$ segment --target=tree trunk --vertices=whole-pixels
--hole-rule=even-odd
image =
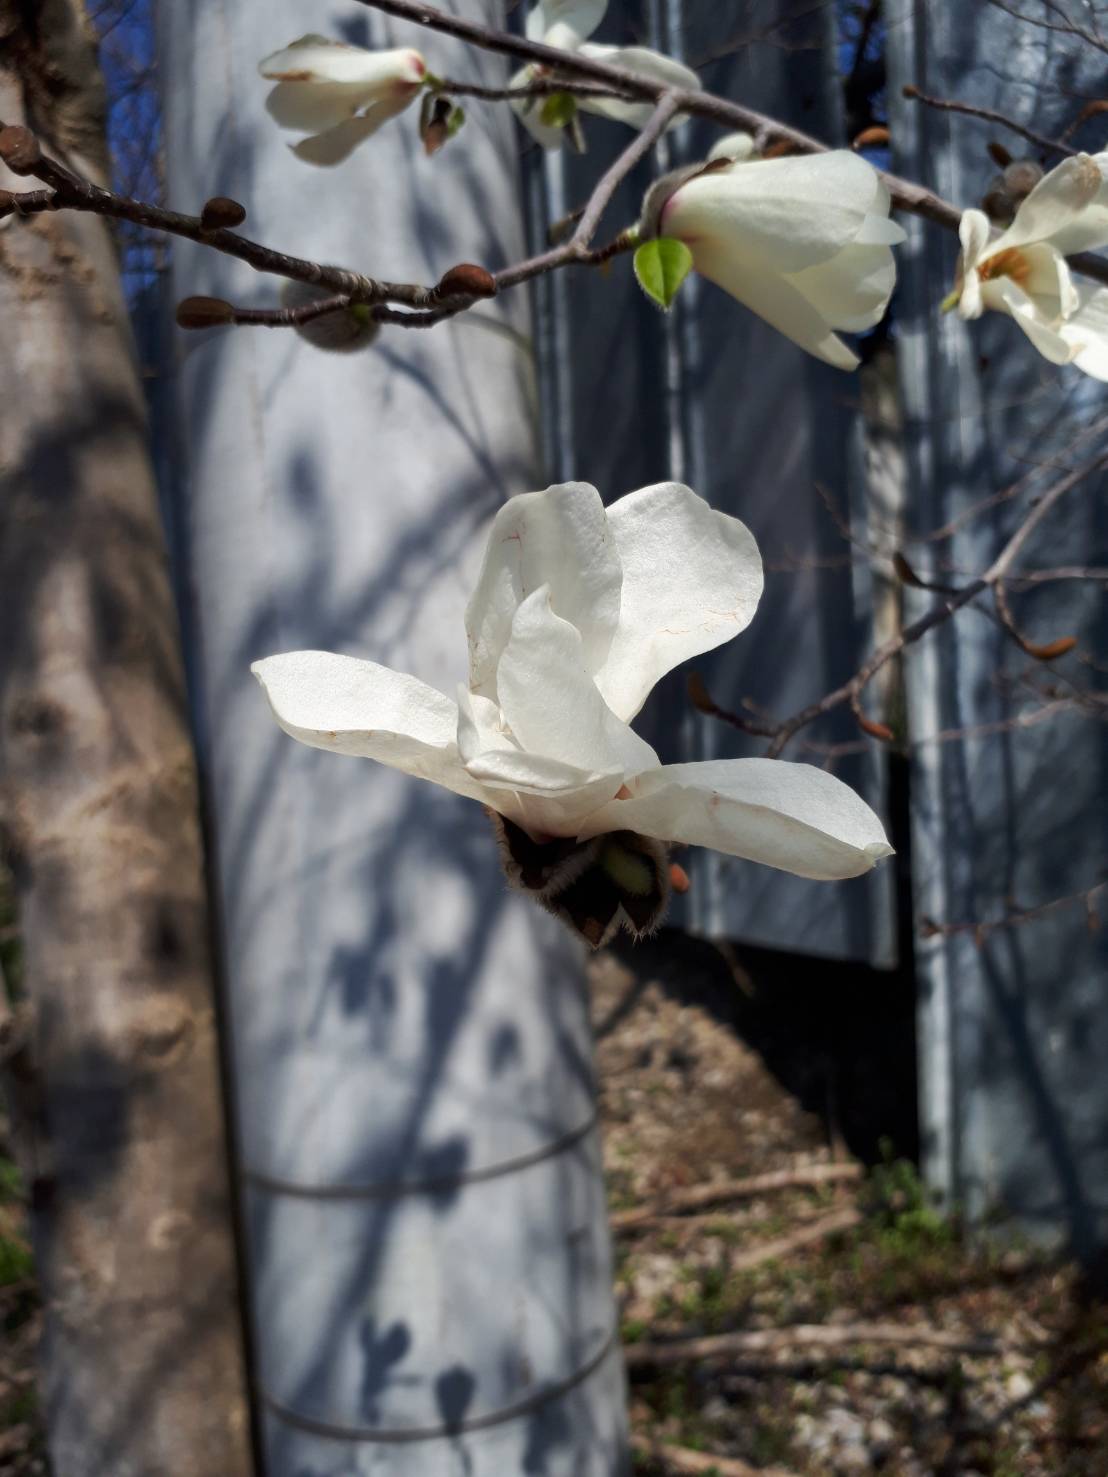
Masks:
[[[17,888],[28,998],[27,1040],[14,1090],[46,1306],[43,1370],[45,1417],[55,1477],[247,1474],[250,1462],[196,788],[174,611],[165,566],[141,394],[113,248],[104,222],[88,216],[42,214],[0,223],[0,405],[0,822]],[[95,179],[104,175],[103,89],[81,0],[0,1],[0,118],[32,127],[47,150]],[[23,188],[0,168],[0,187]]]
[[[489,825],[477,805],[381,766],[300,747],[277,729],[249,669],[250,660],[301,646],[351,651],[416,675],[451,694],[468,667],[462,616],[493,514],[508,495],[543,486],[537,455],[527,297],[516,292],[425,333],[391,327],[362,352],[324,354],[289,330],[233,329],[175,337],[181,561],[196,612],[193,650],[222,895],[264,1454],[268,1477],[517,1477],[616,1477],[628,1468],[622,1378],[580,956],[565,929],[504,883]],[[314,170],[291,155],[267,111],[257,60],[306,29],[303,0],[246,5],[199,0],[159,8],[170,201],[185,209],[224,193],[246,206],[248,234],[284,249],[396,279],[429,281],[467,259],[493,268],[523,255],[518,128],[506,105],[474,103],[462,134],[433,159],[419,150],[414,112],[394,120],[338,167]],[[435,73],[502,86],[505,61],[351,6],[347,15],[312,19],[329,35],[369,47],[418,45]],[[242,303],[277,302],[280,283],[208,250],[173,243],[173,296],[212,292]],[[499,4],[464,0],[459,12],[495,23]]]

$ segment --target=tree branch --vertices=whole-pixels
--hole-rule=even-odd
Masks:
[[[1035,504],[989,568],[959,591],[943,598],[921,617],[876,649],[852,678],[794,716],[781,722],[767,752],[768,757],[778,757],[795,733],[817,719],[848,702],[858,712],[862,694],[873,677],[895,656],[951,617],[979,595],[1003,580],[1032,533],[1061,498],[1090,475],[1108,464],[1107,450],[1080,466],[1053,484]]]
[[[917,101],[936,110],[952,112],[988,121],[1015,133],[1044,150],[1068,156],[1074,156],[1078,151],[1062,142],[1039,134],[999,111],[949,99],[942,99],[926,94],[914,85],[908,84],[901,89],[904,98]]]
[[[614,87],[637,98],[656,102],[668,91],[675,99],[675,113],[705,117],[732,129],[741,129],[772,142],[781,141],[801,153],[828,152],[829,146],[807,134],[735,102],[695,89],[674,89],[631,70],[506,33],[442,11],[419,0],[357,0],[365,6],[464,41],[475,46],[528,61],[554,72],[570,92],[576,79]],[[886,172],[878,171],[896,207],[956,232],[963,212],[926,188]],[[1108,261],[1088,252],[1067,259],[1074,268],[1108,285]]]

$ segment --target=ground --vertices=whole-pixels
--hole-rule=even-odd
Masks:
[[[639,1228],[626,1225],[629,1210],[678,1198],[696,1185],[852,1160],[842,1133],[866,1142],[864,1071],[841,1050],[850,1028],[829,1044],[799,1007],[805,986],[789,990],[780,962],[749,951],[724,955],[672,936],[644,951],[599,957],[592,970],[606,1163],[616,1235],[617,1285],[631,1380],[632,1422],[639,1444],[638,1472],[815,1477],[878,1471],[895,1477],[1104,1477],[1108,1472],[1108,1306],[1088,1277],[1060,1257],[1021,1244],[1011,1233],[972,1238],[931,1206],[911,1163],[877,1132],[876,1164],[855,1180],[731,1197],[684,1215],[662,1214]],[[772,1347],[660,1366],[641,1352],[666,1340],[779,1329]],[[764,1043],[778,1039],[781,1013],[793,1019],[799,1059],[770,1051],[777,1074],[767,1066]],[[994,1351],[980,1355],[928,1346],[926,1334],[935,1332]],[[843,1342],[814,1348],[798,1328],[830,1325]],[[819,1112],[806,1109],[779,1077],[806,1084]],[[895,1345],[843,1332],[861,1325]],[[762,1002],[768,968],[777,999]],[[890,1071],[873,1088],[880,1109]],[[822,1061],[828,1090],[817,1090]]]
[[[591,970],[606,1162],[615,1235],[618,1292],[641,1477],[693,1473],[732,1477],[825,1477],[870,1472],[906,1477],[1103,1477],[1108,1473],[1108,1304],[1095,1281],[1062,1258],[1022,1245],[1009,1234],[972,1238],[930,1205],[915,1173],[910,991],[876,972],[713,948],[670,934],[631,953],[599,955]],[[40,1319],[19,1183],[0,1145],[0,1477],[39,1477],[46,1472],[35,1400],[34,1355]],[[707,1185],[829,1166],[837,1179],[752,1193],[738,1190],[692,1209],[671,1203]],[[722,1356],[680,1358],[679,1339],[736,1334],[747,1340]],[[956,1343],[990,1348],[986,1354],[933,1346],[936,1333]],[[629,1224],[636,1209],[652,1214],[645,1223]]]

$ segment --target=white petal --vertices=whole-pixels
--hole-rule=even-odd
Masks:
[[[514,98],[510,100],[510,107],[520,122],[542,148],[550,150],[561,149],[563,142],[564,127],[551,127],[542,122],[542,109],[546,99],[545,95],[525,98]],[[534,79],[534,70],[529,66],[515,73],[510,80],[509,87],[516,88],[526,85]]]
[[[853,244],[857,246],[890,246],[902,244],[908,237],[904,228],[884,214],[871,212],[865,217]]]
[[[704,846],[817,880],[838,880],[862,874],[892,852],[878,817],[853,790],[825,771],[808,765],[758,758],[666,766],[629,783],[632,798],[613,801],[587,820],[584,837],[624,828],[660,839]]]
[[[700,90],[701,84],[696,72],[664,55],[646,48],[588,44],[578,47],[579,54],[595,60],[622,67],[646,78],[674,88]],[[584,110],[641,129],[652,115],[655,105],[651,102],[628,102],[623,100],[582,97],[578,105]]]
[[[962,267],[967,273],[977,266],[982,255],[987,248],[992,234],[992,226],[987,216],[981,210],[970,209],[963,212],[959,225],[959,235],[962,247]]]
[[[515,613],[510,637],[497,668],[498,701],[504,718],[520,748],[529,754],[560,761],[590,774],[635,773],[659,765],[655,751],[606,705],[585,664],[582,639],[578,629],[553,612],[548,587],[544,586],[523,600]]]
[[[762,562],[753,536],[741,521],[717,511],[687,487],[667,481],[624,496],[609,508],[607,517],[624,574],[618,626],[606,661],[596,676],[596,684],[611,709],[624,720],[633,718],[660,677],[684,660],[717,647],[746,629],[755,612],[763,587]]]
[[[607,0],[540,0],[528,14],[525,28],[527,39],[572,50],[597,29],[607,9]]]
[[[1078,289],[1078,306],[1068,320],[1060,326],[1059,332],[1073,353],[1072,362],[1085,373],[1098,380],[1108,381],[1108,288],[1083,286]]]
[[[1078,155],[1063,162],[1044,176],[1019,206],[1012,224],[991,246],[988,255],[1019,245],[1052,239],[1065,233],[1074,236],[1084,212],[1096,199],[1103,181],[1101,172],[1096,162],[1088,155]],[[1098,244],[1094,239],[1089,245]]]
[[[965,271],[961,286],[957,306],[960,317],[964,320],[973,320],[980,317],[985,308],[982,292],[982,285],[979,272],[975,267]]]
[[[1079,217],[1053,234],[1051,240],[1053,245],[1065,255],[1088,250],[1098,250],[1108,245],[1108,152],[1092,156],[1092,161],[1097,167],[1101,176],[1101,182],[1094,197]]]
[[[511,631],[513,618],[520,603],[541,586],[549,585],[552,610],[580,630],[586,668],[595,673],[606,657],[618,621],[622,571],[601,499],[596,489],[585,483],[564,483],[542,491],[514,496],[500,509],[493,522],[479,579],[464,616],[470,649],[470,687],[476,694],[496,696],[496,667]]]
[[[712,162],[719,159],[726,158],[736,162],[744,162],[755,156],[755,142],[753,136],[746,132],[738,131],[726,135],[719,139],[708,153],[707,162]]]
[[[330,166],[343,162],[360,145],[407,104],[402,104],[400,108],[379,104],[364,114],[347,120],[323,132],[306,138],[290,148],[303,161],[320,166]]]
[[[314,134],[328,130],[356,114],[368,101],[364,87],[354,84],[309,84],[297,82],[282,82],[270,90],[265,102],[267,111],[281,127]]]
[[[783,334],[815,357],[844,370],[854,370],[861,361],[835,334],[822,314],[790,279],[743,260],[726,248],[699,243],[691,247],[697,271],[728,292]]]
[[[1017,283],[1033,301],[1038,312],[1045,318],[1051,320],[1068,316],[1077,308],[1078,298],[1067,263],[1053,243],[1039,243],[1019,248],[1021,273]]]
[[[458,746],[461,757],[471,777],[489,791],[491,806],[524,826],[535,838],[544,835],[574,835],[590,813],[614,797],[623,783],[623,771],[598,775],[558,760],[525,753],[502,728],[498,706],[461,688],[459,692]]]
[[[1027,294],[1011,279],[999,278],[984,284],[982,296],[986,306],[1010,313],[1039,353],[1054,364],[1067,364],[1073,357],[1073,350],[1050,320],[1045,320]]]
[[[251,669],[262,686],[278,723],[289,735],[307,745],[338,753],[371,758],[420,778],[431,780],[457,793],[484,800],[489,797],[464,769],[456,747],[457,709],[452,700],[413,677],[367,661],[328,652],[300,651],[270,657],[254,663]]]
[[[854,245],[847,247],[828,261],[788,276],[788,282],[800,291],[832,328],[860,333],[874,326],[884,315],[896,281],[896,265],[892,252],[886,245]]]
[[[374,51],[338,42],[329,42],[319,36],[305,36],[286,49],[268,56],[258,65],[261,76],[274,80],[306,84],[330,84],[357,85],[365,89],[367,96],[382,96],[397,85],[418,85],[424,78],[426,66],[420,53],[410,48]]]
[[[746,167],[703,174],[683,183],[663,207],[659,234],[680,237],[696,252],[698,243],[731,251],[748,263],[773,272],[796,272],[829,258],[856,239],[878,198],[879,179],[871,165],[847,150],[815,155],[751,161]]]

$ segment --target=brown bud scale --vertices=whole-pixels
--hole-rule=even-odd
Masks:
[[[10,125],[0,129],[0,156],[11,170],[18,175],[31,174],[41,161],[41,150],[36,138],[26,126]]]
[[[246,218],[246,211],[243,205],[228,197],[211,197],[203,206],[200,217],[201,229],[212,230],[223,228],[233,228],[242,224]]]
[[[200,329],[227,324],[233,321],[233,308],[229,302],[212,297],[194,296],[185,299],[178,305],[175,316],[178,326],[185,329]]]
[[[470,263],[460,263],[447,271],[434,289],[435,296],[441,298],[463,295],[481,298],[488,298],[496,295],[497,289],[494,277],[483,267]]]

